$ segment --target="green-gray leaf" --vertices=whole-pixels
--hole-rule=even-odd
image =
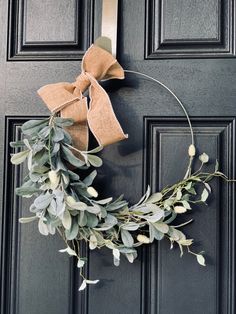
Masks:
[[[91,172],[83,181],[83,182],[87,187],[91,185],[92,184],[94,180],[97,175],[97,171],[95,170]]]
[[[11,163],[17,165],[18,165],[25,161],[25,160],[28,156],[30,151],[29,150],[25,150],[25,151],[20,152],[12,155],[11,159]]]
[[[24,134],[31,136],[34,134],[37,134],[44,126],[48,124],[48,119],[44,120],[30,120],[24,123],[21,128]]]
[[[71,228],[69,230],[65,230],[65,233],[67,240],[71,240],[75,239],[78,234],[79,228],[79,227],[75,219],[73,219],[73,222]]]
[[[18,196],[23,196],[21,197],[27,196],[31,196],[36,193],[38,192],[38,188],[27,186],[21,186],[23,187],[16,188],[16,190],[15,191]]]
[[[204,259],[203,255],[199,254],[197,255],[196,256],[197,260],[200,265],[205,266],[206,266],[205,261],[205,257]]]
[[[101,167],[103,163],[101,158],[97,156],[93,155],[89,155],[88,153],[87,157],[90,164],[95,167]]]
[[[132,231],[138,230],[139,226],[139,224],[133,222],[129,222],[129,223],[124,224],[120,226],[121,228],[125,230]]]
[[[55,142],[59,142],[63,140],[64,138],[64,133],[62,129],[57,127],[56,126],[53,133],[52,140]]]
[[[83,153],[89,154],[93,154],[99,152],[103,149],[103,146],[99,146],[89,151],[83,151]]]
[[[54,121],[56,125],[62,127],[66,127],[70,126],[74,124],[74,120],[73,119],[65,118],[57,117],[53,119],[55,120]]]
[[[19,222],[22,223],[28,223],[36,220],[39,218],[37,216],[33,216],[31,217],[23,217],[19,219]]]
[[[126,247],[132,247],[134,243],[134,240],[129,231],[122,229],[121,230],[121,238],[123,242]]]
[[[161,200],[163,196],[162,193],[158,192],[159,193],[155,193],[150,196],[147,201],[147,203],[156,203]]]
[[[155,222],[157,223],[153,223],[153,225],[156,229],[162,233],[168,233],[169,229],[169,227],[166,223],[162,222]]]
[[[164,234],[157,229],[156,229],[154,224],[150,223],[149,224],[149,230],[150,238],[150,242],[153,242],[154,238],[157,240],[162,240],[164,236]]]
[[[97,225],[99,221],[98,220],[97,216],[95,216],[95,215],[88,212],[86,212],[87,219],[87,223],[86,223],[88,227],[93,228],[95,228]]]
[[[66,146],[62,145],[63,156],[65,160],[66,159],[71,165],[73,165],[77,167],[81,167],[85,164],[84,161],[81,160],[76,157]]]
[[[207,189],[204,189],[201,195],[201,201],[204,202],[206,201],[209,195],[209,193]]]
[[[43,194],[45,195],[41,195],[36,198],[34,202],[34,206],[38,209],[44,209],[48,207],[51,202],[52,198],[52,195],[50,194]]]

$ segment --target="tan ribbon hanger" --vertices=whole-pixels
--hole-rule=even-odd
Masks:
[[[88,126],[100,145],[105,146],[127,138],[122,129],[114,113],[110,99],[106,92],[97,81],[112,79],[124,79],[124,72],[122,68],[115,58],[107,51],[93,44],[86,52],[82,61],[82,71],[74,83],[61,82],[44,86],[38,90],[38,93],[48,107],[51,112],[60,112],[60,115],[65,118],[72,118],[76,123],[68,129],[72,137],[74,146],[81,150],[88,150]],[[89,88],[90,102],[88,110],[87,98],[82,95]]]

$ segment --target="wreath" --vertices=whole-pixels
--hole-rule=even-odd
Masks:
[[[102,159],[97,155],[103,148],[102,144],[93,150],[79,149],[74,139],[74,133],[70,131],[78,124],[72,118],[62,117],[60,112],[65,106],[65,102],[61,105],[56,107],[60,110],[53,110],[51,116],[46,119],[29,120],[21,126],[23,137],[21,141],[11,142],[10,146],[17,150],[11,157],[11,161],[15,166],[27,161],[28,173],[20,187],[15,189],[18,196],[29,198],[34,197],[29,210],[33,215],[18,219],[22,223],[37,221],[39,232],[44,236],[59,234],[65,243],[65,248],[60,250],[61,253],[66,253],[77,258],[77,266],[83,279],[79,290],[85,289],[88,284],[94,284],[100,281],[87,279],[82,271],[86,260],[81,254],[81,242],[85,241],[91,250],[106,247],[112,251],[114,265],[118,266],[120,262],[120,255],[124,255],[131,264],[137,257],[137,248],[142,245],[147,245],[157,240],[168,239],[172,248],[176,243],[180,250],[180,257],[185,251],[194,256],[200,265],[205,266],[204,252],[192,252],[193,238],[187,238],[180,228],[190,223],[192,219],[175,226],[174,221],[177,216],[182,216],[193,209],[195,204],[205,204],[211,191],[210,182],[213,178],[218,177],[228,180],[226,176],[218,170],[218,164],[216,160],[215,171],[209,172],[204,169],[210,158],[205,152],[199,156],[199,167],[198,171],[193,171],[193,161],[196,156],[196,151],[192,135],[192,142],[188,150],[189,163],[184,178],[171,186],[167,186],[162,190],[152,194],[149,186],[137,204],[132,205],[122,196],[114,200],[113,197],[99,199],[97,190],[92,186],[98,172],[94,169],[88,174],[88,170],[102,166]],[[175,94],[162,83],[153,79],[170,91],[178,101],[184,110],[185,109]],[[75,99],[81,103],[84,99],[81,95]],[[185,112],[190,126],[191,134],[193,135],[190,121],[186,111]],[[101,51],[107,56],[108,52]],[[152,78],[142,73],[148,78]]]

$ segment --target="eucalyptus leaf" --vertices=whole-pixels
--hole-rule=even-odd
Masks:
[[[31,135],[38,134],[38,133],[43,127],[47,125],[48,121],[49,120],[29,120],[23,124],[21,128],[23,133],[26,135],[33,136]]]
[[[41,129],[38,133],[38,136],[44,139],[48,137],[50,133],[51,130],[49,126],[45,126],[45,127]]]
[[[66,146],[62,145],[63,157],[72,165],[77,167],[81,167],[85,164],[84,161],[81,160],[74,155]]]
[[[87,151],[82,151],[82,153],[90,154],[94,154],[99,152],[103,150],[103,146],[99,146],[91,150]]]
[[[97,171],[95,170],[89,174],[83,181],[84,184],[88,187],[92,184],[94,180],[97,175]]]
[[[204,189],[201,195],[201,201],[204,202],[208,199],[209,193],[207,189]]]
[[[128,222],[130,223],[123,224],[119,227],[122,228],[124,230],[133,231],[138,230],[139,226],[139,224],[132,222]]]
[[[87,207],[86,203],[78,201],[80,202],[77,202],[72,196],[68,196],[66,199],[66,201],[68,205],[70,208],[78,210],[83,211],[87,209]]]
[[[20,152],[12,155],[11,159],[11,163],[15,165],[18,165],[25,161],[28,156],[30,152],[29,150],[25,150],[25,151]]]
[[[27,197],[27,196],[30,197],[39,191],[39,189],[33,186],[29,187],[31,186],[21,186],[23,187],[16,188],[16,190],[15,191],[18,196]]]
[[[26,146],[25,145],[24,141],[17,141],[13,142],[10,142],[10,146],[13,148],[18,148]]]
[[[137,257],[137,252],[133,253],[126,253],[125,255],[130,263],[133,263],[134,261]]]
[[[35,162],[37,166],[42,166],[46,164],[48,162],[49,158],[48,152],[45,150],[41,150],[41,151],[34,155],[34,162]]]
[[[31,217],[23,217],[19,219],[19,222],[22,223],[28,223],[36,220],[39,218],[37,216],[33,216]]]
[[[146,193],[144,194],[137,204],[134,205],[134,207],[138,207],[140,204],[145,203],[148,199],[150,195],[151,190],[149,185],[148,185]]]
[[[68,169],[69,178],[70,176],[71,180],[76,181],[80,181],[80,176],[76,173],[69,170]]]
[[[106,231],[111,229],[111,227],[112,229],[114,225],[106,223],[102,224],[96,227],[94,227],[94,230],[101,231]]]
[[[149,230],[150,238],[150,242],[153,242],[154,239],[158,240],[158,241],[163,239],[164,235],[164,233],[163,233],[156,228],[154,224],[150,223],[149,224]]]
[[[65,231],[65,235],[67,239],[68,240],[72,240],[76,238],[78,234],[79,230],[79,227],[76,221],[74,220],[76,219],[74,219],[70,229],[68,230],[67,228]]]
[[[54,120],[55,124],[60,127],[66,127],[70,126],[74,124],[74,120],[69,118],[55,117]]]
[[[51,194],[42,194],[36,198],[34,202],[34,206],[39,209],[43,209],[48,207],[51,202],[51,201],[53,197]]]
[[[87,220],[87,221],[86,225],[91,228],[94,228],[96,231],[96,228],[95,228],[98,224],[99,221],[96,215],[92,214],[88,212],[86,212]]]
[[[41,217],[38,221],[38,226],[39,232],[43,235],[47,236],[49,233],[48,228],[43,219]]]
[[[134,243],[134,240],[129,231],[122,229],[121,230],[121,238],[123,242],[126,247],[132,247]]]
[[[156,222],[152,224],[154,225],[153,226],[159,231],[165,234],[166,233],[168,233],[169,229],[169,227],[166,223],[162,222]]]
[[[89,155],[88,153],[87,158],[88,160],[91,165],[95,167],[101,167],[103,163],[101,158],[97,156],[93,155]]]
[[[187,210],[191,210],[191,207],[188,201],[184,200],[181,201],[181,202],[183,205]]]
[[[65,252],[69,254],[71,256],[77,256],[76,252],[73,250],[68,246],[67,248],[59,250],[60,253],[64,253]]]
[[[64,134],[63,129],[59,128],[60,127],[55,127],[54,130],[52,138],[52,141],[57,143],[58,142],[62,141],[64,138]]]
[[[98,280],[88,280],[87,278],[86,283],[89,284],[96,284],[100,281]]]
[[[85,289],[87,285],[85,278],[82,282],[81,286],[79,287],[79,291],[81,291]]]
[[[107,214],[107,218],[106,216],[105,221],[108,225],[109,224],[113,225],[113,226],[117,224],[118,222],[117,218],[113,215],[111,214]]]
[[[88,213],[96,214],[96,215],[100,213],[101,212],[101,208],[97,205],[98,206],[95,205],[93,206],[88,206],[86,207],[86,211],[90,212]]]
[[[176,220],[174,219],[178,216],[177,215],[175,212],[171,212],[171,217],[163,222],[167,223],[165,224],[169,224],[174,220]]]
[[[148,198],[147,203],[155,203],[159,202],[162,198],[163,197],[162,193],[158,192],[159,193],[155,193],[153,194]]]
[[[112,197],[108,198],[100,200],[96,200],[96,203],[101,205],[105,205],[111,202],[112,201]]]
[[[172,240],[173,239],[174,241],[185,240],[186,238],[186,236],[181,231],[174,228],[175,227],[170,226],[169,229],[168,233]]]
[[[65,229],[69,230],[71,227],[72,223],[72,219],[70,214],[68,210],[65,210],[61,218],[62,222],[63,225]]]
[[[203,255],[199,254],[197,255],[196,256],[197,260],[200,265],[205,266],[206,266],[205,261],[205,257],[204,259]]]
[[[114,211],[122,208],[126,206],[127,204],[127,202],[125,201],[117,201],[119,202],[114,202],[107,205],[106,207],[107,211]]]
[[[86,216],[85,212],[81,211],[80,213],[79,211],[78,218],[78,223],[80,227],[83,227],[87,225],[87,214]]]
[[[47,211],[51,214],[55,216],[58,214],[57,209],[57,205],[55,200],[53,199],[52,199],[50,204],[47,209]]]
[[[64,129],[62,129],[62,130],[64,134],[64,141],[63,139],[64,143],[71,145],[72,143],[72,138],[70,134]]]

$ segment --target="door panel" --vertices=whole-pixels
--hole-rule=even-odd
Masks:
[[[73,260],[57,252],[64,245],[58,236],[46,238],[38,234],[36,224],[19,225],[18,218],[28,212],[29,202],[14,196],[14,188],[19,185],[24,174],[24,167],[14,168],[9,162],[10,142],[21,137],[20,126],[28,119],[48,115],[48,111],[36,94],[38,88],[48,83],[64,81],[72,82],[80,72],[80,61],[85,50],[98,35],[101,16],[101,0],[87,1],[68,1],[65,9],[65,1],[48,0],[41,3],[34,0],[18,0],[0,4],[1,27],[0,40],[4,44],[0,46],[0,114],[1,122],[0,142],[2,161],[0,169],[1,199],[2,208],[0,212],[1,226],[1,314],[8,314],[73,314],[77,313],[100,314],[180,314],[184,313],[201,314],[234,314],[235,213],[235,187],[216,180],[213,185],[213,194],[207,207],[196,207],[185,219],[194,218],[194,223],[183,228],[187,235],[196,239],[195,251],[206,250],[207,268],[200,267],[192,257],[186,254],[180,259],[178,247],[170,251],[168,242],[155,243],[140,250],[138,259],[131,265],[123,258],[120,268],[114,267],[111,254],[107,249],[90,252],[83,246],[84,253],[88,258],[87,274],[92,278],[100,278],[102,282],[78,294],[79,277]],[[118,39],[118,59],[125,68],[143,72],[157,78],[173,90],[184,103],[192,119],[199,153],[205,151],[212,159],[212,168],[215,159],[219,160],[222,170],[231,177],[235,176],[236,61],[234,57],[233,1],[153,0],[120,0]],[[95,185],[102,196],[118,196],[125,192],[125,196],[132,204],[138,200],[149,183],[153,192],[182,178],[185,172],[187,163],[187,150],[190,140],[189,130],[181,109],[171,95],[155,83],[128,73],[126,80],[103,83],[111,98],[115,112],[129,139],[106,148],[102,153],[104,165],[100,171]],[[35,16],[45,10],[46,14]]]
[[[187,1],[187,0],[150,0],[145,2],[147,6],[146,13],[146,34],[147,38],[146,45],[146,57],[155,59],[162,58],[205,58],[231,57],[235,55],[234,41],[235,31],[233,19],[235,14],[234,1],[230,0]]]
[[[49,60],[69,60],[81,60],[84,53],[87,48],[92,42],[94,28],[93,24],[94,4],[94,0],[70,0],[66,1],[62,0],[47,0],[42,2],[35,0],[9,0],[9,24],[8,35],[9,39],[8,52],[8,58],[10,61]]]

